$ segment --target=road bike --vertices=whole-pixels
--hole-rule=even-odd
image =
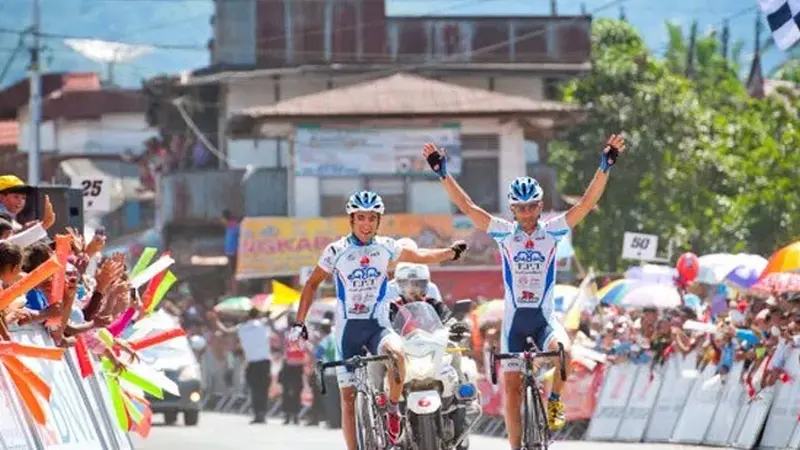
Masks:
[[[496,353],[493,347],[490,356],[491,372],[491,380],[493,384],[497,385],[497,374],[496,361],[510,359],[522,360],[523,366],[522,374],[523,378],[522,429],[522,450],[547,450],[550,442],[550,431],[548,426],[547,415],[542,395],[542,389],[537,376],[538,367],[533,363],[536,359],[557,357],[559,361],[559,370],[561,379],[565,382],[567,377],[566,368],[566,358],[563,345],[559,342],[557,351],[537,352],[533,338],[529,336],[526,340],[528,344],[529,351],[508,353]]]
[[[324,371],[329,368],[342,367],[354,373],[354,387],[356,391],[355,404],[355,410],[357,445],[358,450],[384,450],[391,447],[387,432],[385,409],[387,400],[385,394],[376,388],[369,374],[368,367],[371,363],[390,361],[395,381],[399,383],[400,377],[396,362],[388,355],[371,356],[364,348],[364,354],[355,356],[345,360],[317,363],[319,389],[322,395],[326,394]]]

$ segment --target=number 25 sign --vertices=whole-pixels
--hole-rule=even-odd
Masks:
[[[622,253],[623,259],[644,260],[652,260],[656,259],[658,244],[658,236],[631,232],[625,232]]]
[[[83,194],[84,211],[89,212],[108,212],[110,209],[111,198],[110,185],[110,180],[106,178],[93,177],[79,178],[81,177],[73,178],[73,187],[81,190]]]

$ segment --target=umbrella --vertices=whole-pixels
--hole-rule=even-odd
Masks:
[[[258,294],[251,298],[251,305],[261,311],[267,311],[271,303],[271,294],[260,293],[262,294]]]
[[[762,279],[767,274],[779,272],[796,272],[800,271],[800,241],[797,241],[780,249],[771,256],[766,267],[761,275]]]
[[[615,304],[619,304],[621,299],[625,296],[631,287],[637,284],[641,284],[641,281],[628,279],[619,279],[610,283],[598,291],[597,297],[600,303],[610,305]]]
[[[727,274],[724,281],[740,288],[748,288],[755,284],[767,265],[767,260],[761,256],[755,255],[745,255],[739,261],[739,265]]]
[[[680,294],[675,287],[668,286],[657,284],[650,284],[642,283],[629,288],[627,293],[620,298],[620,306],[639,308],[654,307],[661,309],[674,308],[682,305]]]
[[[628,269],[625,274],[625,278],[659,284],[674,285],[674,281],[677,276],[677,271],[674,267],[663,265],[648,264],[641,266],[634,266]]]
[[[718,284],[722,282],[728,274],[740,264],[736,255],[724,253],[713,254],[705,255],[698,258],[700,265],[698,276],[695,281],[706,284]]]
[[[578,295],[579,289],[575,286],[560,284],[556,284],[554,290],[554,294],[555,312],[563,313],[568,310]]]
[[[757,293],[769,295],[790,292],[800,292],[800,273],[776,272],[778,273],[770,273],[763,277],[749,289]]]
[[[213,308],[216,312],[223,313],[234,314],[234,315],[247,313],[252,309],[253,305],[250,298],[242,296],[240,297],[231,297],[221,301]]]

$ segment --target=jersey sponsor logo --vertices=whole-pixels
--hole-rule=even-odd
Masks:
[[[351,291],[355,293],[379,288],[379,281],[383,276],[382,272],[370,264],[370,258],[366,256],[363,256],[360,261],[360,266],[352,271],[347,277],[350,282]]]
[[[520,297],[518,298],[518,302],[521,303],[536,303],[539,301],[539,297],[535,293],[528,291],[522,291]]]
[[[546,262],[546,257],[541,252],[531,249],[526,249],[516,253],[513,259],[516,271],[519,274],[540,274],[543,270],[545,260]]]

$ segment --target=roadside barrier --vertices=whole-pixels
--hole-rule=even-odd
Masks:
[[[619,364],[608,368],[585,439],[601,441],[656,442],[717,446],[741,449],[763,448],[770,449],[800,448],[800,350],[794,350],[787,357],[785,369],[789,377],[786,382],[779,380],[775,386],[764,388],[751,400],[741,379],[742,363],[736,363],[723,384],[714,380],[716,366],[710,365],[699,374],[695,369],[697,358],[695,353],[673,356],[662,366],[651,372],[650,365]],[[765,367],[765,361],[756,373],[761,375]]]
[[[65,351],[62,359],[57,361],[20,356],[20,360],[32,371],[41,378],[50,390],[50,397],[39,402],[44,410],[46,421],[44,425],[37,424],[21,399],[21,395],[6,367],[0,365],[0,442],[0,448],[5,450],[44,449],[91,449],[104,450],[108,449],[125,450],[133,449],[133,445],[126,432],[120,429],[115,418],[111,415],[113,410],[108,390],[99,370],[87,378],[81,378],[74,350]],[[54,343],[47,332],[40,326],[31,325],[12,329],[11,335],[14,342],[38,346],[55,347]],[[96,367],[100,364],[94,359],[93,363]]]

